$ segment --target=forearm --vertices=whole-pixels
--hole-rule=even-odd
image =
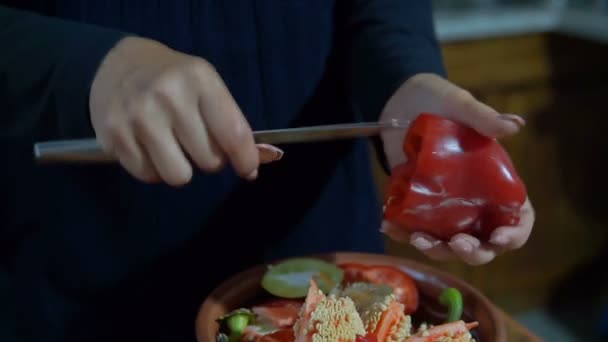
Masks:
[[[378,120],[385,105],[401,84],[414,75],[422,73],[433,73],[445,76],[445,70],[442,59],[441,50],[435,35],[431,1],[397,0],[347,0],[341,3],[345,8],[346,16],[343,20],[342,31],[348,57],[348,66],[347,71],[349,88],[353,109],[361,120],[372,121]],[[381,139],[375,136],[372,141],[384,170],[388,173],[389,169],[385,156]]]
[[[87,25],[65,21],[0,6],[0,45],[3,51],[0,55],[0,103],[4,104],[0,117],[0,137],[2,141],[29,142],[42,139],[59,138],[72,138],[90,136],[94,133],[90,124],[88,103],[90,86],[99,65],[107,53],[125,34],[115,31]]]
[[[435,35],[431,1],[381,0],[349,0],[349,15],[346,21],[346,30],[349,43],[349,66],[348,73],[350,77],[351,95],[355,109],[367,120],[377,120],[386,102],[401,84],[415,74],[428,73],[445,74],[440,47]]]

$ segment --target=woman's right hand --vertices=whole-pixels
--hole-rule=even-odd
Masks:
[[[268,158],[268,148],[272,157],[272,146],[256,147],[250,126],[222,80],[212,65],[203,59],[178,52],[158,42],[142,38],[128,37],[120,41],[108,54],[99,68],[92,85],[90,96],[91,121],[97,137],[105,152],[115,156],[129,173],[143,182],[163,182],[176,186],[190,182],[193,172],[190,160],[199,168],[208,172],[219,171],[228,159],[240,176],[250,180],[256,179],[261,156]],[[277,160],[282,155],[279,149],[273,157]]]

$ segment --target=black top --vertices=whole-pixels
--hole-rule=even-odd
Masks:
[[[231,169],[212,175],[197,173],[190,185],[180,189],[139,183],[116,165],[34,165],[31,145],[40,140],[92,137],[94,133],[89,120],[88,96],[94,72],[109,49],[127,33],[155,38],[181,51],[201,56],[214,63],[254,130],[377,119],[387,99],[405,79],[419,72],[444,73],[440,51],[434,35],[430,1],[380,0],[205,0],[147,1],[131,0],[75,1],[0,1],[5,6],[19,7],[27,12],[0,7],[0,150],[3,162],[0,171],[0,261],[17,285],[18,329],[20,341],[193,341],[195,315],[206,294],[224,278],[249,266],[272,258],[338,250],[382,252],[384,240],[378,231],[382,211],[372,177],[367,140],[360,140],[281,146],[286,152],[284,160],[261,168],[259,180],[251,184],[238,179]]]

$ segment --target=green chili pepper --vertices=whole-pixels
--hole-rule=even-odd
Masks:
[[[227,326],[230,330],[230,336],[229,341],[238,341],[243,332],[248,325],[250,320],[249,314],[236,314],[236,315],[229,317],[226,322]]]
[[[446,321],[447,323],[456,321],[460,320],[463,310],[463,301],[461,293],[457,289],[453,288],[447,288],[439,295],[439,300],[440,304],[448,307],[448,316]]]
[[[229,342],[238,341],[244,331],[250,324],[254,322],[255,318],[254,314],[250,310],[244,309],[239,309],[231,312],[219,318],[217,322],[225,324],[229,331]]]

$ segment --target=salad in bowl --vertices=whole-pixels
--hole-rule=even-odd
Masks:
[[[201,308],[196,327],[199,341],[235,342],[240,341],[274,342],[439,342],[504,341],[504,330],[495,309],[481,294],[460,280],[429,267],[389,256],[348,253],[339,253],[332,256],[291,258],[245,271],[223,284],[210,295]]]

